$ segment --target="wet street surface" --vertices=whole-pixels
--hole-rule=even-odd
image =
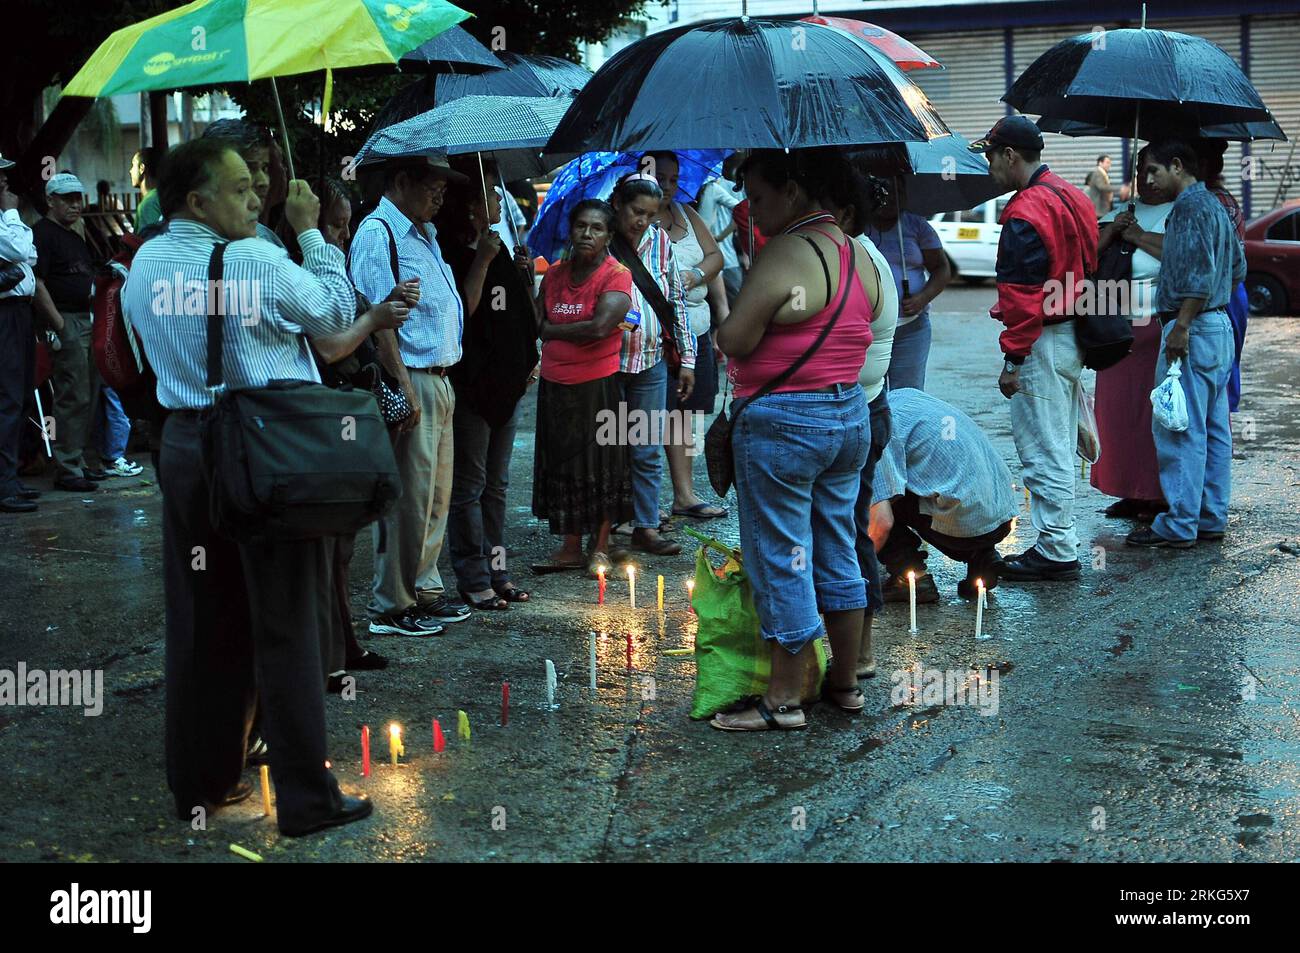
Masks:
[[[140,478],[113,480],[92,497],[47,491],[36,514],[0,516],[0,669],[103,669],[103,714],[87,718],[80,707],[0,707],[0,860],[234,861],[232,842],[275,860],[634,860],[1289,861],[1300,857],[1300,651],[1300,414],[1300,319],[1257,319],[1248,329],[1228,537],[1189,551],[1135,550],[1122,544],[1131,524],[1101,515],[1109,500],[1078,480],[1082,582],[1002,585],[990,593],[983,623],[993,639],[974,641],[975,606],[957,597],[958,566],[932,553],[941,602],[918,607],[918,636],[908,635],[907,605],[890,605],[876,626],[877,679],[865,683],[867,711],[855,719],[818,705],[805,732],[726,735],[689,719],[694,659],[664,652],[694,644],[685,586],[695,564],[686,534],[681,557],[638,557],[637,610],[629,609],[626,577],[610,579],[607,606],[596,606],[596,584],[575,573],[534,577],[528,569],[556,544],[529,512],[534,395],[516,444],[509,501],[510,568],[534,602],[475,616],[431,639],[377,638],[365,644],[392,659],[387,671],[358,673],[356,700],[327,699],[331,757],[343,789],[365,791],[377,804],[371,820],[302,840],[281,839],[256,798],[211,816],[204,832],[174,819],[163,759],[164,658],[160,502],[151,466]],[[995,387],[1000,365],[990,288],[956,287],[937,300],[927,389],[973,416],[1019,477],[1005,401]],[[968,705],[891,703],[891,675],[918,663],[923,670],[998,670],[996,714]],[[372,558],[363,539],[352,569],[353,612],[361,632]],[[694,525],[730,543],[739,542],[732,494],[729,518]],[[390,767],[386,735],[391,721],[404,726],[406,758]],[[1021,552],[1034,535],[1024,511],[1002,553]],[[374,770],[360,777],[360,728],[373,731]],[[588,634],[600,630],[597,689],[588,688]],[[558,670],[557,710],[546,708],[546,659]],[[509,725],[500,726],[501,682],[510,682]],[[657,574],[666,576],[666,612],[654,609]],[[445,752],[431,750],[434,717],[448,737]],[[457,710],[468,713],[470,742],[456,736]],[[627,631],[633,634],[632,672],[625,656]],[[696,486],[708,486],[700,458]]]

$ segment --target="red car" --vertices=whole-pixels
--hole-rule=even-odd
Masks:
[[[1283,315],[1300,313],[1300,199],[1296,199],[1248,222],[1245,231],[1245,249],[1248,271],[1245,282],[1251,315]]]

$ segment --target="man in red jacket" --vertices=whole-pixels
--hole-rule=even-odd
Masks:
[[[1006,326],[999,340],[1006,359],[997,385],[1010,404],[1013,435],[1023,470],[1023,481],[1031,496],[1031,520],[1039,535],[1033,547],[1005,560],[1001,578],[1006,581],[1079,579],[1078,542],[1073,515],[1078,394],[1083,359],[1075,338],[1072,303],[1080,282],[1095,269],[1098,232],[1094,207],[1083,193],[1049,170],[1040,160],[1044,140],[1037,126],[1024,116],[1010,116],[999,121],[984,138],[969,148],[986,154],[993,179],[1016,194],[1004,209],[996,269],[998,300],[990,314]]]

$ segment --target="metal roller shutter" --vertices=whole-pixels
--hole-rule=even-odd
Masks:
[[[944,64],[945,70],[912,71],[907,75],[920,86],[952,130],[972,141],[981,137],[1005,114],[1005,105],[998,100],[1006,89],[1002,29],[962,32],[909,32],[907,38]]]
[[[1250,78],[1273,114],[1276,121],[1293,142],[1300,137],[1300,85],[1297,81],[1297,37],[1300,33],[1300,14],[1254,16],[1250,18]],[[1279,196],[1279,186],[1286,186],[1280,197],[1284,200],[1300,197],[1300,186],[1293,171],[1289,179],[1283,175],[1290,159],[1293,163],[1292,143],[1258,142],[1252,145],[1256,176],[1250,192],[1251,204],[1248,214],[1257,216],[1272,210]]]

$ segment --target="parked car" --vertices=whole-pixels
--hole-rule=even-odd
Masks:
[[[1245,248],[1248,272],[1245,280],[1251,315],[1280,315],[1300,313],[1300,198],[1247,222]]]
[[[940,238],[953,270],[954,277],[960,277],[975,285],[996,274],[996,258],[1001,229],[999,219],[1013,193],[1009,193],[984,203],[971,210],[941,213],[932,216],[930,220]]]

